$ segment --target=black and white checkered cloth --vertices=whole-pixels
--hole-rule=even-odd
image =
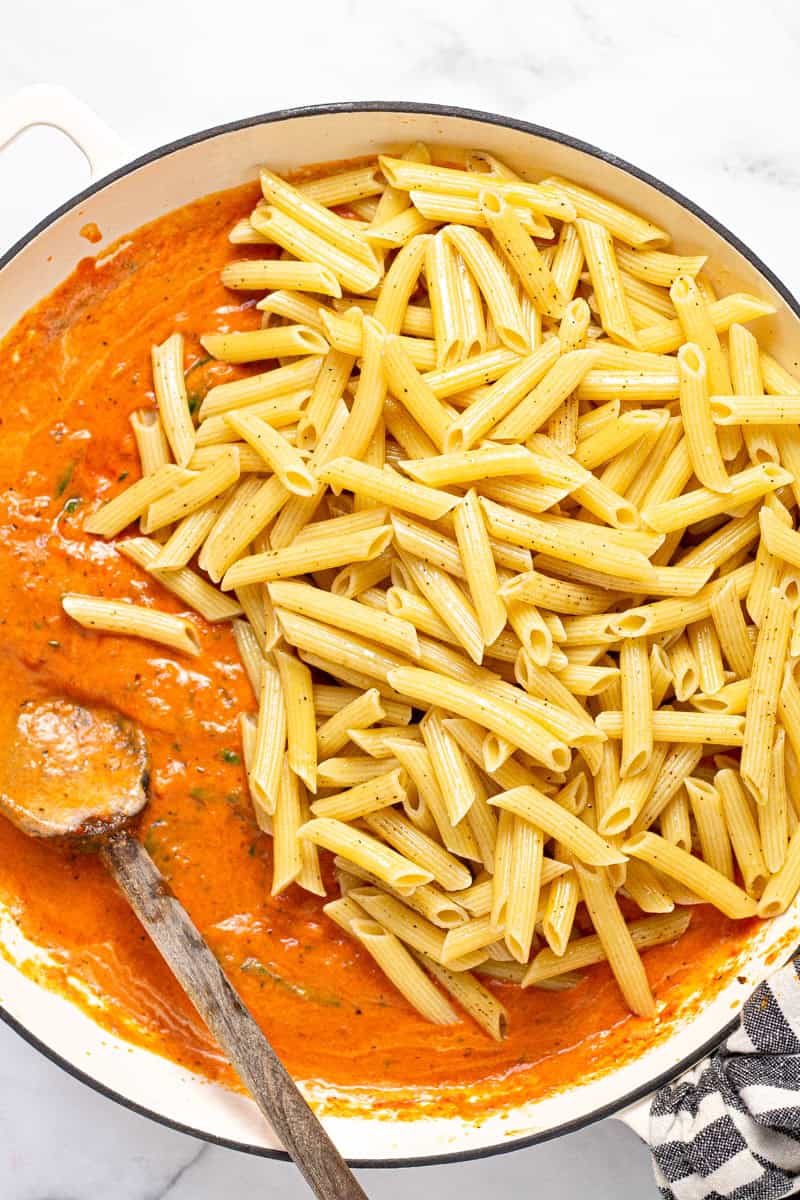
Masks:
[[[746,1004],[738,1028],[716,1053],[672,1085],[660,1090],[650,1107],[649,1136],[657,1183],[665,1200],[777,1200],[800,1193],[800,953],[792,962],[760,986]]]

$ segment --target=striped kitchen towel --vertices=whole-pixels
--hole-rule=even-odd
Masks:
[[[800,1193],[800,953],[792,962],[758,987],[745,1006],[737,1029],[714,1055],[657,1094],[650,1109],[649,1138],[657,1182],[665,1200],[777,1200]]]

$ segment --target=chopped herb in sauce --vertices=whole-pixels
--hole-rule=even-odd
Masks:
[[[342,1007],[342,1000],[333,994],[323,990],[290,981],[285,978],[272,968],[267,966],[256,958],[249,957],[241,963],[241,970],[248,974],[260,976],[297,995],[311,1002],[327,1007]]]
[[[67,467],[56,483],[55,496],[57,498],[61,497],[69,485],[75,468],[74,459]]]

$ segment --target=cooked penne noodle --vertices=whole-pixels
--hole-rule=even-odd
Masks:
[[[348,895],[404,943],[440,963],[444,961],[444,947],[447,934],[399,900],[372,887],[361,887],[352,890]],[[486,957],[481,951],[450,962],[450,970],[463,970],[472,968]]]
[[[263,661],[263,657],[258,638],[249,622],[244,620],[233,620],[232,627],[238,653],[255,696],[259,694],[261,679],[261,669]]]
[[[270,583],[269,588],[270,599],[277,608],[294,612],[356,634],[392,648],[411,658],[419,658],[419,647],[416,631],[412,625],[357,601],[342,597],[304,583],[287,581]],[[313,546],[320,543],[308,542]]]
[[[232,363],[244,363],[271,358],[320,354],[328,352],[328,342],[314,330],[302,325],[288,325],[281,327],[259,329],[254,331],[204,335],[200,340],[205,350],[216,360]]]
[[[500,594],[508,599],[516,599],[539,605],[548,610],[568,615],[595,615],[607,611],[609,600],[609,591],[600,584],[574,582],[572,578],[553,578],[537,569],[516,576],[500,584]]]
[[[435,708],[431,708],[421,724],[422,735],[430,758],[430,763],[440,791],[444,798],[448,817],[453,826],[457,826],[468,813],[476,798],[475,782],[459,745],[444,726],[439,711]]]
[[[745,736],[745,722],[744,717],[733,715],[681,712],[675,712],[663,709],[651,713],[654,741],[678,741],[697,744],[716,744],[732,746],[743,746]],[[621,738],[624,724],[624,714],[619,711],[608,711],[598,714],[597,727],[609,737]]]
[[[381,154],[378,159],[382,171],[392,186],[410,191],[416,188],[426,188],[444,195],[463,196],[476,196],[486,184],[486,174],[482,171],[469,171],[414,162]],[[574,220],[575,208],[564,196],[535,184],[526,183],[515,176],[504,175],[501,179],[493,180],[493,184],[498,190],[541,213],[568,221]]]
[[[653,749],[653,722],[648,644],[646,638],[628,638],[622,641],[619,659],[623,715],[622,748],[620,771],[621,777],[634,776],[646,768]]]
[[[655,822],[689,775],[695,770],[703,755],[702,747],[696,743],[683,742],[670,748],[664,761],[660,773],[656,773],[655,783],[638,816],[634,820],[632,831],[636,833],[648,828]]]
[[[275,429],[296,425],[302,418],[302,408],[311,393],[311,388],[304,388],[284,395],[250,404],[242,410],[267,422]],[[194,453],[190,461],[194,461],[201,450],[208,452],[210,447],[237,441],[239,436],[228,422],[226,412],[210,417],[203,421],[197,430]],[[234,407],[230,412],[238,412]]]
[[[575,869],[583,898],[607,960],[629,1007],[641,1016],[654,1016],[655,1004],[643,965],[632,936],[619,908],[606,870],[575,862]]]
[[[413,862],[431,872],[435,880],[448,892],[458,892],[471,883],[471,873],[461,862],[399,812],[386,808],[366,816],[365,823],[372,832],[380,835],[383,839]]]
[[[277,896],[299,877],[303,865],[301,849],[302,844],[297,834],[304,820],[299,791],[302,785],[298,777],[290,768],[288,762],[284,762],[281,768],[276,807],[272,818],[273,854],[273,877],[271,896]]]
[[[440,493],[402,477],[387,467],[380,470],[348,457],[342,457],[327,463],[319,470],[318,477],[321,481],[341,490],[348,490],[375,501],[430,520],[438,519],[451,509],[459,499],[446,493]]]
[[[153,566],[158,570],[175,571],[186,566],[205,542],[216,522],[226,502],[226,498],[223,494],[188,516],[176,525],[166,542],[157,544],[157,555],[153,560]]]
[[[268,204],[272,204],[332,245],[362,261],[372,264],[374,256],[351,222],[326,209],[314,198],[313,189],[297,188],[265,168],[261,168],[259,176],[262,193]]]
[[[414,586],[451,631],[456,640],[462,645],[474,662],[479,664],[483,659],[484,643],[476,611],[459,586],[445,571],[401,550],[397,550],[400,560]]]
[[[621,268],[636,278],[657,286],[669,288],[679,275],[696,276],[703,268],[707,261],[707,255],[687,256],[676,255],[657,250],[637,250],[621,244],[616,249],[618,260]]]
[[[748,634],[748,628],[743,615],[741,601],[735,581],[731,577],[726,577],[719,588],[715,590],[710,601],[710,613],[716,629],[722,651],[731,668],[742,678],[749,677],[752,667],[754,652],[754,646]]]
[[[613,743],[606,743],[603,747],[604,752],[603,765],[595,780],[595,803],[597,811],[597,829],[602,836],[614,837],[622,833],[635,822],[653,794],[667,756],[667,744],[656,743],[645,769],[620,781],[616,754],[613,749]],[[601,789],[605,785],[610,795],[603,796]]]
[[[686,851],[651,832],[642,832],[627,840],[623,845],[623,852],[643,861],[660,872],[673,879],[733,919],[741,919],[756,914],[756,903],[743,890],[715,869]]]
[[[393,741],[392,749],[411,779],[432,817],[444,845],[452,854],[475,861],[480,860],[480,851],[469,827],[465,820],[455,825],[450,819],[446,803],[435,774],[431,757],[426,747],[412,743]]]
[[[283,689],[279,673],[270,663],[264,662],[262,666],[258,713],[252,766],[249,775],[250,788],[260,807],[270,816],[274,815],[280,786],[280,777],[285,755],[287,724],[286,710]]]
[[[729,477],[730,488],[727,493],[718,493],[702,487],[678,497],[658,503],[646,504],[642,511],[643,520],[653,529],[666,533],[723,513],[733,511],[789,483],[792,477],[784,469],[773,463],[768,462],[753,466]]]
[[[367,817],[394,804],[402,804],[406,798],[404,782],[405,775],[400,767],[364,781],[342,792],[311,802],[311,811],[314,817],[333,818],[342,821],[351,821]]]
[[[516,353],[525,355],[530,349],[529,338],[518,299],[508,275],[488,241],[476,230],[463,225],[450,225],[447,231],[448,240],[465,262],[483,296],[501,343]]]
[[[621,578],[646,583],[654,570],[645,555],[635,549],[619,545],[610,535],[614,532],[576,520],[555,524],[552,519],[536,518],[483,499],[482,503],[490,534],[497,538],[550,556],[555,559],[600,571],[607,571]]]
[[[406,350],[402,340],[394,334],[385,338],[383,358],[388,385],[394,395],[428,438],[440,449],[444,446],[448,429],[453,419],[447,408],[437,397],[424,378],[419,373]]]
[[[238,480],[240,472],[239,454],[235,446],[224,446],[219,456],[213,464],[198,473],[191,479],[150,503],[142,527],[142,533],[151,533],[198,510],[224,492]]]
[[[536,475],[541,466],[538,460],[526,447],[490,444],[477,449],[451,452],[446,454],[415,460],[404,460],[401,464],[404,471],[420,483],[435,487],[477,482],[504,476],[515,476]]]
[[[772,589],[768,595],[766,607],[755,648],[747,707],[741,763],[741,776],[759,806],[768,801],[770,767],[770,754],[773,743],[778,702],[788,650],[792,616],[790,604],[778,589]]]
[[[771,918],[779,915],[787,910],[796,897],[797,892],[800,887],[800,825],[793,833],[787,849],[782,867],[767,882],[758,905],[758,915],[763,918]]]
[[[266,421],[246,411],[241,413],[235,412],[227,414],[227,421],[231,426],[274,472],[287,491],[307,498],[315,493],[317,482],[299,452],[277,431]]]
[[[535,829],[527,820],[514,815],[510,844],[509,886],[504,920],[505,944],[516,961],[526,963],[529,959],[539,903],[544,839],[542,833]]]
[[[500,793],[490,798],[490,803],[521,817],[561,843],[577,858],[590,865],[604,866],[623,862],[625,857],[575,816],[530,785],[524,785]]]
[[[718,492],[727,492],[731,486],[717,439],[709,396],[709,384],[706,358],[700,346],[690,342],[681,347],[678,353],[678,362],[680,378],[680,406],[690,459],[694,473],[698,479],[705,487]]]
[[[151,409],[141,409],[131,413],[130,420],[136,442],[143,476],[151,475],[170,461],[170,450],[158,410]]]
[[[697,831],[703,860],[727,878],[733,880],[733,856],[721,797],[716,788],[703,779],[686,779],[686,792],[697,827]]]
[[[367,258],[371,253],[366,242],[360,242],[364,252],[351,252],[359,240],[353,233],[354,241],[346,240],[346,250],[290,214],[272,205],[259,205],[250,216],[250,221],[256,232],[276,243],[300,260],[315,263],[330,270],[341,286],[358,293],[368,293],[380,283],[381,271],[374,256]],[[334,216],[323,209],[328,217]],[[340,220],[341,225],[347,224]]]
[[[355,918],[350,923],[350,931],[371,955],[383,972],[412,1006],[427,1020],[435,1024],[452,1024],[458,1021],[457,1015],[442,994],[432,983],[400,940],[376,921],[365,918]]]
[[[168,591],[179,597],[191,608],[211,623],[231,619],[242,613],[242,607],[238,600],[225,596],[196,572],[186,567],[168,571],[157,569],[156,565],[162,548],[160,544],[143,537],[127,539],[119,544],[119,550],[129,559],[145,569]]]
[[[393,887],[413,887],[431,882],[432,874],[420,868],[373,837],[356,828],[334,819],[315,817],[301,826],[298,835],[362,867]]]
[[[342,291],[338,281],[331,271],[317,263],[274,259],[245,259],[228,263],[221,269],[220,278],[224,286],[232,289],[249,291],[285,289],[310,292],[340,298]]]
[[[506,369],[497,373],[501,376],[486,393],[450,424],[445,439],[444,450],[450,453],[469,449],[519,404],[547,374],[558,360],[559,346],[555,338],[535,349],[531,354],[518,358]],[[572,389],[568,379],[558,400],[552,399],[553,412]],[[553,390],[551,383],[546,394],[551,397]],[[436,390],[434,381],[429,378],[430,385]]]
[[[578,217],[601,223],[617,238],[631,247],[648,250],[660,248],[670,243],[669,235],[650,222],[597,193],[558,176],[551,176],[540,182],[540,187],[572,205]]]
[[[307,541],[293,547],[246,556],[229,567],[222,580],[222,586],[225,591],[247,583],[277,580],[351,563],[375,558],[387,548],[392,536],[391,527],[381,526],[345,538]]]
[[[611,340],[636,348],[640,346],[634,326],[616,258],[611,234],[606,226],[581,216],[575,223],[599,307],[601,324]]]
[[[713,621],[708,617],[687,626],[688,643],[697,667],[699,687],[703,692],[713,694],[720,691],[724,683],[725,676],[720,644]]]
[[[187,619],[123,601],[116,601],[75,593],[66,593],[61,598],[62,608],[72,619],[85,628],[103,632],[139,637],[165,645],[195,657],[201,653],[201,645],[195,626]]]
[[[674,911],[675,903],[654,870],[638,860],[632,860],[627,863],[624,887],[624,893],[645,913],[669,913]]]
[[[430,239],[426,247],[425,264],[425,273],[433,322],[436,351],[436,368],[449,367],[464,357],[464,320],[458,276],[457,254],[443,232]]]
[[[151,504],[172,492],[179,486],[191,481],[195,478],[193,473],[174,464],[165,463],[140,479],[89,515],[83,522],[83,528],[88,533],[107,538],[114,537],[146,512]]]
[[[539,950],[522,981],[524,987],[531,986],[575,970],[579,970],[606,959],[605,949],[599,937],[595,934],[571,940],[562,956],[555,955],[550,948]],[[630,923],[626,928],[637,951],[675,941],[684,933],[690,922],[691,914],[685,910],[668,914],[646,917]]]
[[[348,727],[347,732],[353,744],[371,757],[378,758],[392,757],[394,753],[392,742],[398,740],[420,742],[422,738],[419,725],[399,726],[384,725],[374,729]]]
[[[785,775],[785,731],[780,727],[776,730],[775,739],[771,748],[769,779],[766,803],[759,805],[757,814],[764,860],[769,872],[774,875],[780,871],[785,858],[789,833],[788,818],[788,800]]]
[[[749,678],[735,680],[723,686],[712,694],[699,692],[692,695],[690,699],[692,706],[703,712],[717,712],[737,715],[745,712],[750,686]]]
[[[291,655],[276,649],[273,653],[280,677],[283,693],[287,724],[288,764],[291,770],[312,792],[316,792],[317,740],[313,699],[313,687],[311,673],[307,665]]]
[[[767,883],[768,873],[763,857],[760,836],[749,801],[741,782],[738,772],[727,767],[715,773],[714,786],[721,800],[724,818],[732,846],[742,877],[746,891],[756,897],[760,897]]]
[[[487,647],[495,642],[505,627],[507,616],[506,606],[500,594],[496,567],[482,509],[475,489],[469,491],[454,511],[455,530],[464,571],[483,640]]]
[[[210,388],[201,404],[198,414],[201,422],[235,409],[247,407],[291,394],[305,388],[313,387],[323,360],[317,356],[308,356],[290,364]]]
[[[497,423],[491,435],[500,440],[523,441],[543,426],[578,385],[593,364],[595,356],[594,349],[568,351],[557,359],[532,390],[528,387],[527,394],[505,415],[502,411],[493,414]],[[549,343],[545,343],[536,353],[545,356]],[[460,420],[465,423],[469,410]],[[452,441],[452,428],[449,435]]]
[[[487,189],[479,193],[479,201],[488,226],[497,244],[517,275],[524,291],[543,314],[555,320],[560,320],[564,311],[564,300],[550,271],[535,243],[516,216],[512,206],[501,192]]]
[[[330,715],[317,729],[317,751],[320,758],[327,758],[336,754],[346,746],[351,732],[368,727],[386,716],[385,704],[376,688],[371,688],[360,694],[355,694],[352,699]],[[315,690],[314,701],[317,713],[321,713]]]
[[[181,334],[175,332],[160,345],[152,347],[152,368],[155,394],[162,426],[176,463],[180,466],[186,466],[194,450],[195,432],[189,407],[184,375],[184,342]]]

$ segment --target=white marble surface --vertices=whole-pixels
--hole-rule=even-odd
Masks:
[[[510,114],[572,133],[627,158],[673,184],[733,229],[795,290],[800,290],[800,261],[795,214],[800,192],[800,144],[795,129],[799,96],[800,10],[796,0],[769,0],[756,8],[745,0],[673,0],[669,5],[642,0],[562,0],[558,5],[533,4],[531,0],[368,3],[364,0],[286,4],[218,5],[209,0],[139,0],[128,8],[98,0],[7,0],[0,43],[0,97],[34,81],[62,83],[93,106],[137,152],[205,126],[270,109],[331,100],[376,98],[451,103]],[[0,1196],[5,1200],[202,1200],[266,1193],[287,1198],[308,1194],[289,1167],[210,1147],[144,1120],[84,1088],[0,1025]],[[493,1160],[423,1170],[361,1173],[368,1194],[386,1200],[415,1191],[426,1197],[458,1192],[466,1200],[493,1192],[511,1197],[557,1194],[564,1200],[587,1195],[624,1200],[655,1198],[647,1155],[631,1133],[613,1121],[563,1140]],[[0,158],[0,249],[82,184],[86,171],[77,153],[51,132],[34,131]],[[231,14],[240,33],[227,38],[221,22]]]

